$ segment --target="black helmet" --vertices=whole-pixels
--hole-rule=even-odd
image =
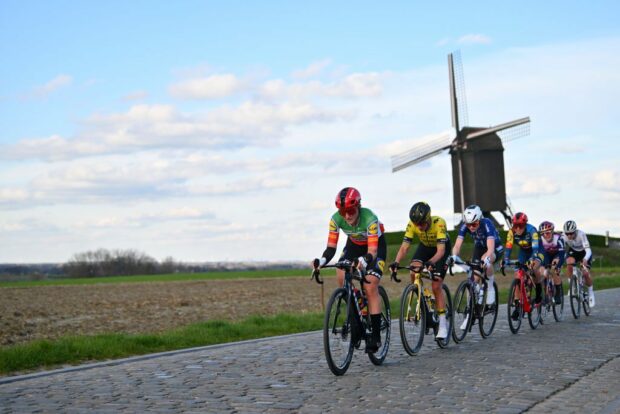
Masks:
[[[412,207],[410,211],[409,216],[410,220],[415,224],[421,224],[430,221],[431,214],[431,210],[429,205],[425,202],[416,202]]]

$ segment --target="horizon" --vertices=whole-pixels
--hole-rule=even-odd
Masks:
[[[610,1],[588,4],[558,2],[507,4],[451,4],[451,14],[438,5],[399,2],[382,5],[364,1],[333,4],[321,1],[303,7],[278,1],[261,4],[185,1],[178,4],[110,1],[104,4],[62,1],[41,4],[6,1],[0,18],[0,51],[8,64],[0,68],[0,259],[2,263],[63,263],[79,252],[100,249],[136,249],[160,260],[170,256],[181,262],[309,261],[324,251],[336,193],[346,185],[360,189],[363,205],[376,213],[388,232],[404,231],[410,205],[423,199],[453,227],[460,219],[453,212],[451,165],[447,152],[393,175],[389,158],[451,127],[447,54],[461,50],[470,127],[494,125],[527,116],[531,118],[530,135],[505,144],[504,159],[507,195],[514,211],[525,211],[534,225],[549,219],[559,228],[571,218],[587,233],[620,237],[620,174],[616,98],[620,93],[620,26],[616,20],[620,4]]]

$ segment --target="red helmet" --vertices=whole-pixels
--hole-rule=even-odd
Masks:
[[[526,214],[522,212],[518,212],[512,217],[512,221],[513,227],[523,227],[527,224],[528,220],[528,218]]]
[[[358,190],[352,187],[344,187],[337,195],[335,201],[336,206],[338,210],[343,211],[355,207],[355,208],[360,207],[361,203],[361,196]]]
[[[543,221],[540,225],[539,227],[539,231],[540,233],[553,232],[554,230],[554,224],[551,222],[547,221]]]

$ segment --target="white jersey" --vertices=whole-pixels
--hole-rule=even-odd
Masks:
[[[581,230],[577,230],[574,239],[569,239],[563,232],[562,238],[566,247],[566,252],[570,249],[580,252],[585,250],[586,254],[585,260],[588,260],[591,255],[591,251],[588,239],[586,234]]]

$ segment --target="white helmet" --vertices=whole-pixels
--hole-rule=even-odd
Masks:
[[[471,205],[467,207],[466,207],[463,213],[463,219],[466,224],[470,224],[474,222],[478,221],[482,218],[483,214],[482,211],[479,206],[475,205]]]
[[[577,231],[577,226],[574,220],[569,220],[567,221],[566,221],[563,227],[564,233],[573,233]]]

